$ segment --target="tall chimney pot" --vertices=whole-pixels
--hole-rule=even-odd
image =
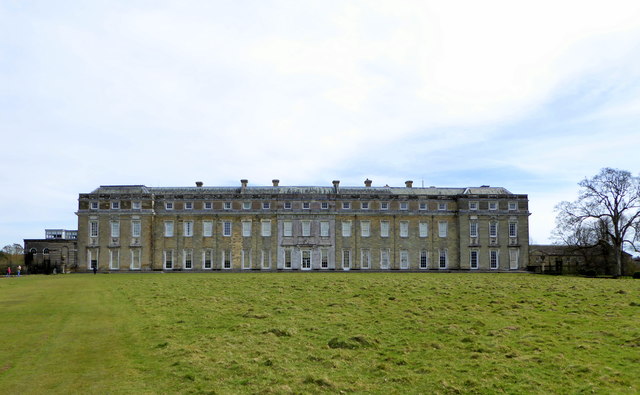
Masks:
[[[273,179],[272,182],[274,187],[280,186],[279,185],[279,180],[277,179]]]
[[[365,186],[367,187],[371,187],[372,183],[372,181],[367,178],[364,182]]]
[[[242,190],[244,191],[246,189],[248,182],[248,180],[246,179],[242,179],[240,180],[241,182]]]
[[[333,183],[334,191],[336,193],[338,193],[339,189],[340,180],[339,182],[339,180],[335,180],[331,183]]]
[[[201,181],[196,181],[195,183],[198,188],[199,186],[199,188],[203,186],[203,182]]]
[[[404,182],[406,183],[405,184],[407,188],[412,188],[413,181],[412,180],[408,180]]]

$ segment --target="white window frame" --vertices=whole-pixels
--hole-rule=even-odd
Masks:
[[[301,223],[301,236],[304,237],[310,237],[312,232],[311,225],[311,221],[309,220],[302,220]]]
[[[247,250],[243,249],[241,251],[241,269],[244,270],[250,270],[252,266],[252,257],[251,250]]]
[[[438,224],[438,234],[440,238],[446,238],[448,234],[448,222],[446,221],[439,221]]]
[[[89,237],[91,237],[96,238],[94,237],[99,237],[99,221],[97,220],[90,220],[89,223]]]
[[[330,222],[328,221],[320,221],[320,236],[323,237],[329,237],[330,235]]]
[[[213,268],[214,253],[212,249],[204,249],[202,252],[202,269],[205,270],[212,270]],[[207,267],[207,260],[208,262],[208,266],[210,267]]]
[[[369,202],[361,202],[361,210],[369,210],[370,204]]]
[[[91,201],[90,204],[90,209],[93,210],[98,210],[99,208],[99,202],[95,201]]]
[[[242,204],[242,209],[245,210],[251,210],[252,206],[252,202],[250,201],[243,201]]]
[[[164,221],[164,237],[174,237],[174,229],[175,231],[174,225],[174,221],[170,220],[171,221]]]
[[[390,262],[391,258],[390,249],[381,249],[380,252],[380,269],[385,270],[390,268]]]
[[[518,270],[519,268],[519,255],[520,250],[518,249],[509,249],[509,266],[510,270]]]
[[[223,270],[231,270],[233,267],[232,257],[232,253],[231,250],[222,250],[221,255],[222,260],[221,261],[221,266]]]
[[[366,249],[361,249],[361,269],[370,269],[371,265],[371,252],[370,250],[365,248]]]
[[[351,202],[342,202],[342,209],[345,210],[350,210],[351,208]]]
[[[361,232],[361,237],[370,237],[371,233],[371,222],[369,221],[362,221],[360,222]]]
[[[438,268],[441,270],[446,270],[448,267],[448,250],[446,249],[440,249],[439,251]]]
[[[321,209],[325,210],[329,209],[329,203],[327,202],[321,202]]]
[[[428,222],[420,222],[419,225],[419,237],[423,238],[427,238],[428,236],[429,229]]]
[[[252,229],[252,221],[250,220],[243,220],[241,221],[242,225],[242,236],[245,237],[251,237]]]
[[[479,269],[479,251],[474,249],[475,250],[470,250],[469,257],[469,262],[470,268],[471,270],[475,270]]]
[[[309,210],[310,208],[310,202],[303,202],[302,205],[302,209],[305,210]]]
[[[328,249],[326,248],[320,248],[320,269],[328,269],[329,267],[329,258]]]
[[[184,249],[183,252],[183,263],[182,268],[185,270],[192,270],[194,266],[193,257],[193,250],[191,249]]]
[[[500,257],[499,250],[497,250],[493,249],[489,251],[489,255],[490,269],[493,270],[498,270],[499,268],[499,259]]]
[[[165,210],[169,211],[174,209],[174,203],[171,201],[167,201],[169,202],[165,202]]]
[[[418,264],[419,269],[423,269],[424,270],[429,268],[429,253],[428,251],[424,249],[420,251],[420,254],[419,258],[420,260]]]
[[[223,204],[224,211],[225,210],[231,210],[232,208],[232,203],[228,201],[225,201]]]
[[[352,221],[342,221],[341,225],[342,227],[342,237],[351,237],[352,223]]]
[[[441,211],[446,211],[447,209],[447,203],[445,202],[438,202],[438,210]]]
[[[272,232],[271,231],[271,220],[269,219],[263,219],[265,220],[261,220],[261,235],[264,237],[270,237]]]
[[[231,237],[232,235],[232,222],[230,221],[223,221],[222,224],[223,232],[223,237]]]
[[[283,221],[283,236],[286,237],[292,237],[293,235],[293,222],[291,221]]]
[[[390,222],[386,220],[382,220],[380,223],[380,237],[384,238],[388,238],[390,233]]]
[[[183,224],[183,236],[186,237],[193,237],[193,230],[194,222],[192,221],[184,221]]]
[[[120,201],[112,201],[111,204],[111,209],[115,210],[119,210],[121,206],[120,203]]]
[[[509,237],[514,238],[518,237],[517,236],[518,223],[514,221],[510,221],[508,225],[509,229]]]
[[[518,207],[518,206],[517,202],[513,201],[510,201],[508,204],[508,209],[511,211],[517,211]]]
[[[477,211],[479,206],[479,202],[477,201],[469,201],[468,204],[469,205],[468,207],[470,211]]]
[[[409,261],[409,254],[408,250],[400,250],[399,255],[400,253],[400,269],[405,270],[409,269],[410,268]]]
[[[193,202],[189,202],[191,201],[187,202],[184,202],[184,209],[187,210],[193,210]]]
[[[93,265],[92,264],[94,260],[95,260],[96,269],[98,266],[99,268],[99,250],[96,248],[88,248],[87,251],[87,265],[89,270],[93,269]],[[44,250],[43,249],[43,254],[45,254]],[[94,258],[93,260],[94,256],[95,254],[95,259]]]
[[[284,204],[284,209],[288,210],[292,209],[292,203],[289,201],[285,201]]]
[[[494,211],[498,210],[498,202],[496,201],[489,201],[488,204],[488,209],[492,211]]]
[[[409,236],[409,221],[400,221],[400,232],[399,236],[403,238],[408,238]]]
[[[173,250],[164,250],[163,253],[163,269],[166,270],[173,270],[175,266],[174,261],[174,257]],[[171,265],[166,265],[169,263]]]
[[[112,238],[119,238],[120,236],[120,221],[110,221],[110,234]]]
[[[404,201],[400,202],[399,203],[399,210],[404,210],[402,211],[408,210],[408,202]]]
[[[343,249],[342,252],[342,269],[346,271],[350,270],[351,268],[351,260],[352,256],[351,251],[350,249]]]
[[[139,248],[132,248],[130,251],[131,261],[130,266],[130,270],[141,270],[141,260],[142,256],[141,249]]]
[[[269,250],[263,250],[265,249],[261,250],[261,269],[265,269],[266,270],[271,268],[271,254]]]
[[[140,220],[132,220],[131,223],[131,236],[137,238],[141,237],[141,225],[142,225]]]
[[[419,205],[419,210],[424,211],[428,209],[428,205],[427,202],[420,202]]]
[[[389,208],[389,202],[380,202],[380,210],[388,210]]]
[[[141,208],[141,202],[139,201],[132,201],[132,209],[135,210],[140,210]]]
[[[478,237],[478,222],[475,220],[471,220],[469,223],[469,236],[474,238]]]
[[[203,237],[213,237],[213,233],[214,227],[213,221],[207,220],[206,220],[202,222],[203,226]]]
[[[495,238],[498,237],[498,221],[490,221],[489,226],[489,237]]]
[[[204,204],[203,205],[205,210],[211,210],[213,209],[213,205],[212,202],[204,202]]]
[[[119,270],[120,268],[120,250],[111,248],[110,250],[109,248],[109,266],[110,270]]]
[[[303,270],[312,270],[312,251],[309,249],[302,249],[300,255],[300,269]]]
[[[287,270],[291,270],[293,267],[293,250],[290,248],[285,248],[283,251],[283,269]]]
[[[262,202],[262,209],[264,210],[268,210],[272,207],[271,206],[270,202]]]

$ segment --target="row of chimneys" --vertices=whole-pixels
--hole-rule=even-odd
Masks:
[[[242,179],[241,182],[242,189],[246,188],[248,184],[248,180],[246,179]],[[335,190],[338,190],[340,182],[339,180],[335,180],[332,182]],[[412,188],[413,181],[409,180],[404,182],[407,188]],[[372,183],[372,181],[368,179],[367,178],[364,182],[364,183],[366,187],[371,187]],[[273,179],[272,182],[274,187],[278,187],[279,185],[279,180],[277,179]],[[197,187],[201,187],[203,186],[203,182],[199,181],[196,181],[196,185]]]

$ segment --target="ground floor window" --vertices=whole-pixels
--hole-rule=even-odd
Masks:
[[[389,249],[382,249],[380,255],[380,269],[388,269],[390,264],[390,253]]]
[[[222,253],[222,268],[225,269],[231,269],[232,267],[232,262],[231,251],[229,250],[223,250]]]
[[[140,270],[141,268],[141,249],[139,248],[135,248],[131,250],[131,262],[130,269],[133,270]]]
[[[419,265],[420,269],[428,269],[428,252],[425,250],[421,250],[420,255],[420,260]]]
[[[473,269],[478,269],[479,264],[478,259],[478,251],[476,250],[471,250],[470,253],[470,268]]]
[[[408,269],[409,267],[409,255],[408,251],[404,250],[400,251],[400,269]]]
[[[203,251],[203,269],[212,269],[213,252],[211,249],[207,249]]]
[[[193,269],[193,251],[189,249],[183,251],[183,268],[189,270]]]
[[[311,250],[302,250],[301,253],[301,269],[304,270],[311,270]]]
[[[364,269],[369,269],[370,267],[370,261],[371,257],[370,250],[366,249],[362,249],[361,252],[361,268]]]
[[[519,267],[519,250],[517,249],[510,249],[509,251],[510,265],[510,269],[513,270],[517,270]]]
[[[439,250],[439,269],[446,269],[448,265],[448,254],[446,249],[444,250]]]
[[[342,255],[342,266],[343,270],[349,270],[351,267],[351,251],[346,249],[344,249]]]
[[[490,268],[493,269],[498,269],[499,267],[499,255],[497,250],[491,250],[490,253]]]
[[[285,249],[284,252],[284,269],[291,269],[292,267],[292,250],[290,249]]]
[[[269,250],[262,250],[261,253],[261,268],[264,269],[270,269],[271,267],[271,254]]]
[[[241,263],[242,269],[251,269],[251,251],[249,250],[242,250],[241,253]]]
[[[173,269],[173,250],[167,250],[165,251],[164,252],[164,269]]]
[[[88,269],[97,269],[98,267],[98,250],[96,249],[88,249],[87,251],[87,255]]]
[[[321,259],[321,269],[328,269],[329,265],[328,264],[328,250],[324,248],[322,249],[320,249]]]

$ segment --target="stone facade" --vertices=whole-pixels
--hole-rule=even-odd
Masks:
[[[503,188],[485,186],[474,188],[414,188],[410,180],[404,187],[373,187],[368,179],[363,187],[341,187],[338,180],[332,186],[296,187],[280,186],[276,179],[271,186],[250,187],[245,179],[239,187],[205,187],[197,182],[195,187],[153,188],[140,185],[122,186],[102,186],[90,193],[80,194],[78,213],[78,271],[89,271],[94,264],[102,271],[189,270],[193,271],[228,270],[451,270],[508,271],[525,269],[528,255],[528,195],[513,194]]]
[[[34,274],[39,273],[49,274],[52,273],[64,273],[77,270],[77,231],[73,230],[53,229],[46,229],[44,239],[24,239],[24,260],[26,272]]]

